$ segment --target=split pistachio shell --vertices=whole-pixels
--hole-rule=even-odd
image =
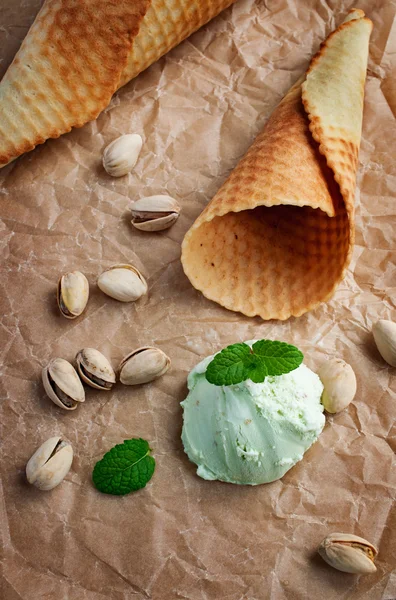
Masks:
[[[76,371],[72,365],[67,361],[61,358],[55,358],[42,371],[42,379],[45,390],[50,399],[57,405],[66,410],[75,410],[80,402],[84,402],[85,398],[85,394],[84,389]]]
[[[136,385],[150,382],[166,373],[170,366],[170,359],[163,351],[158,348],[152,347],[142,347],[130,353],[122,360],[119,368],[120,372],[120,381],[126,385]]]
[[[143,276],[136,268],[131,265],[125,264],[120,264],[112,267],[103,272],[98,279],[98,287],[107,295],[119,301],[126,302],[136,301],[142,296],[147,293],[147,284]]]
[[[103,156],[103,165],[107,173],[114,177],[120,177],[129,173],[135,165],[138,159],[142,146],[142,139],[140,135],[136,134],[127,134],[121,136],[113,141],[105,148]]]
[[[131,209],[132,215],[132,223],[134,227],[140,230],[154,232],[164,230],[172,226],[178,218],[181,210],[177,202],[172,198],[166,195],[155,195],[138,200],[133,204]]]
[[[29,460],[26,467],[26,475],[29,483],[42,490],[50,490],[56,487],[65,477],[69,471],[73,460],[73,449],[69,442],[64,441],[58,436],[49,439],[40,446]]]
[[[318,551],[321,557],[331,566],[343,572],[357,574],[367,574],[376,572],[374,560],[378,552],[375,546],[366,540],[353,534],[333,533],[326,537],[322,542]]]
[[[372,329],[375,342],[380,353],[384,360],[391,366],[396,367],[396,323],[389,320],[379,320],[373,327]]]
[[[87,279],[84,274],[78,271],[74,271],[66,274],[61,277],[58,284],[57,297],[58,304],[61,314],[68,319],[74,319],[81,315],[87,304],[89,296],[89,284]]]
[[[326,411],[331,414],[339,412],[347,407],[353,399],[356,393],[357,386],[355,373],[350,365],[341,359],[337,358],[332,358],[323,363],[319,369],[318,374],[323,384],[324,388],[321,400]]]
[[[93,388],[103,390],[110,390],[116,382],[116,378],[114,370],[106,357],[102,353],[95,349],[91,348],[84,348],[78,352],[76,356],[77,370],[82,380]]]

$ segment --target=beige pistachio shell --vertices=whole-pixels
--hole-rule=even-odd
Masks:
[[[126,385],[137,385],[150,382],[166,373],[170,366],[171,361],[167,355],[161,349],[154,347],[142,347],[130,353],[121,361],[119,369],[120,377],[120,381]]]
[[[343,360],[338,358],[331,358],[322,364],[318,372],[318,374],[324,386],[324,388],[321,400],[325,410],[329,413],[336,413],[346,408],[352,401],[355,396],[357,387],[356,378],[355,374],[351,366]]]
[[[375,342],[382,357],[390,366],[396,367],[396,323],[389,320],[380,320],[375,323],[372,330]]]
[[[84,274],[78,271],[74,271],[66,274],[61,277],[58,283],[57,298],[59,308],[62,315],[69,319],[74,319],[81,315],[85,309],[89,298],[89,284],[87,279]]]
[[[49,439],[40,446],[29,460],[26,467],[26,475],[29,483],[42,490],[50,490],[57,486],[65,477],[69,471],[73,460],[73,449],[69,442],[64,441],[58,436]]]
[[[135,165],[138,159],[142,146],[142,137],[138,134],[125,134],[116,139],[105,148],[103,155],[103,165],[107,173],[114,177],[120,177],[129,173]]]
[[[343,572],[357,574],[370,574],[376,571],[374,560],[378,552],[377,548],[365,539],[352,534],[334,533],[326,537],[322,542],[318,550],[321,557],[331,566]]]
[[[179,216],[181,208],[175,200],[169,196],[163,195],[157,195],[140,199],[133,204],[131,209],[132,215],[131,223],[139,230],[152,232],[164,230],[170,227],[175,223]]]
[[[101,390],[110,390],[116,382],[116,375],[109,361],[102,353],[95,349],[91,348],[84,348],[78,352],[76,356],[77,370],[82,380],[93,388]]]
[[[55,358],[42,370],[42,379],[45,390],[49,398],[57,405],[66,410],[75,410],[80,402],[85,402],[85,393],[80,379],[74,367],[67,361],[61,358]]]
[[[124,264],[119,265],[115,265],[105,271],[99,276],[97,284],[102,291],[109,296],[121,302],[129,302],[138,300],[142,296],[147,293],[147,284],[142,274],[132,265]]]

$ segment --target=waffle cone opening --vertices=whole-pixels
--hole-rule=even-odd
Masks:
[[[360,10],[352,10],[342,25],[331,34],[312,61],[307,73],[291,89],[273,113],[262,132],[184,238],[181,258],[184,270],[193,285],[207,297],[229,309],[265,319],[283,319],[301,315],[329,298],[343,277],[350,261],[354,239],[354,196],[362,120],[364,86],[371,23]]]
[[[241,312],[249,316],[259,315],[264,319],[285,319],[292,315],[299,316],[333,293],[335,282],[342,277],[350,245],[349,225],[345,207],[340,209],[335,217],[330,217],[320,209],[291,206],[274,206],[269,208],[262,207],[216,217],[211,221],[200,226],[184,254],[184,261],[191,265],[191,260],[200,267],[188,271],[191,282],[209,298],[221,303],[224,307]]]

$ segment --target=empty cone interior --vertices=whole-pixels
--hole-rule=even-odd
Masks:
[[[298,84],[283,101],[268,126],[239,165],[185,238],[182,259],[185,270],[193,285],[202,291],[207,297],[220,303],[225,307],[251,316],[258,315],[265,319],[299,316],[332,293],[336,282],[341,279],[351,245],[351,231],[346,207],[332,173],[309,133],[308,120],[302,108],[301,88]],[[244,196],[252,207],[235,212],[243,203]],[[216,207],[221,214],[226,208],[232,210],[216,217]]]
[[[341,279],[349,248],[349,225],[345,209],[341,209],[335,218],[329,217],[319,209],[313,209],[309,207],[276,206],[268,208],[260,207],[238,213],[229,213],[223,217],[215,217],[212,221],[201,226],[185,254],[185,262],[191,252],[201,267],[194,272],[188,271],[191,282],[209,298],[220,302],[224,307],[241,312],[249,316],[259,315],[264,319],[285,319],[292,315],[299,316],[318,302],[318,296],[323,300],[332,293],[335,281]]]
[[[344,275],[350,260],[354,239],[354,194],[363,105],[363,91],[367,62],[367,48],[372,25],[361,10],[352,11],[346,21],[328,39],[312,62],[308,74],[312,81],[307,88],[305,76],[291,89],[271,116],[264,129],[216,195],[186,234],[182,247],[182,262],[184,270],[193,285],[206,296],[225,307],[251,316],[258,315],[265,319],[286,319],[291,316],[299,316],[329,298]],[[315,92],[318,85],[326,88],[326,99],[321,100],[321,93]],[[347,112],[353,113],[349,129]]]

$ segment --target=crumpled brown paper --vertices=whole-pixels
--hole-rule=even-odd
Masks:
[[[359,2],[373,22],[357,195],[357,238],[351,269],[332,300],[313,312],[285,322],[264,322],[227,311],[196,293],[183,274],[179,258],[183,235],[242,155],[285,92],[303,72],[320,43],[356,3],[315,0],[238,0],[236,4],[121,90],[98,120],[57,140],[53,139],[0,172],[1,220],[2,483],[1,502],[3,569],[1,597],[5,600],[145,600],[343,600],[396,600],[396,473],[396,371],[386,365],[377,352],[371,333],[372,322],[379,318],[395,319],[396,169],[394,157],[396,134],[396,4],[387,0]],[[320,439],[281,481],[253,488],[200,480],[184,453],[180,439],[182,412],[179,403],[186,395],[186,374],[201,358],[233,342],[266,336],[295,343],[306,353],[306,363],[314,368],[328,355],[337,355],[351,363],[358,377],[358,396],[346,411],[329,418]],[[40,379],[41,368],[55,355],[70,359],[84,346],[99,348],[116,366],[124,354],[140,345],[159,345],[172,359],[172,370],[156,382],[136,389],[119,385],[110,393],[88,390],[85,404],[72,413],[63,412],[46,398]],[[139,435],[149,441],[158,464],[153,478],[144,490],[121,498],[100,494],[90,482],[93,464],[115,444]],[[359,578],[332,570],[315,553],[323,536],[335,531],[354,532],[379,546],[378,573]],[[63,484],[51,492],[41,492],[25,484],[24,466],[35,449],[48,437],[59,434],[70,440],[75,450],[73,467]],[[132,228],[128,208],[134,198],[166,192],[182,203],[182,214],[175,226],[162,234],[145,234]],[[149,295],[135,304],[122,304],[105,297],[94,284],[99,273],[113,263],[133,262],[149,278]],[[1,72],[9,63],[41,4],[36,0],[2,0]],[[133,175],[112,180],[101,168],[101,151],[115,136],[136,131],[144,137],[144,147]],[[59,274],[76,269],[83,271],[91,283],[91,297],[84,317],[70,322],[59,316],[54,293]]]

